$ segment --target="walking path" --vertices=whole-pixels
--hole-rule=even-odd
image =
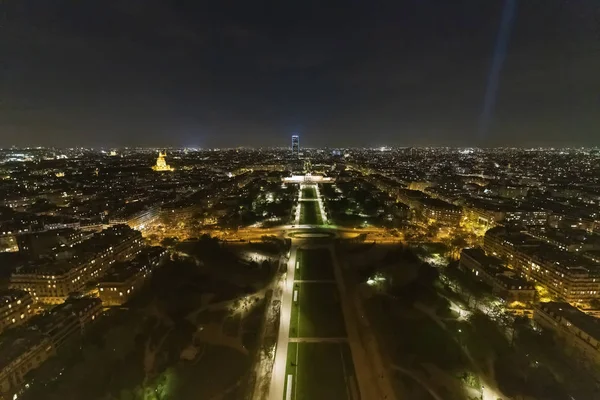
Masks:
[[[390,366],[395,370],[407,375],[418,383],[436,400],[445,400],[436,393],[436,392],[431,389],[428,384],[421,379],[415,372],[409,369],[403,368],[397,365],[393,364]]]
[[[332,243],[327,246],[332,257],[335,280],[320,281],[308,280],[294,281],[297,254],[302,238],[293,238],[291,254],[287,269],[281,301],[280,326],[268,400],[282,400],[284,396],[284,391],[286,379],[286,368],[289,343],[313,343],[320,342],[341,343],[348,342],[350,348],[361,400],[395,400],[396,396],[390,379],[389,372],[383,361],[378,344],[367,321],[365,320],[360,301],[355,301],[353,290],[347,291],[339,261]],[[289,334],[294,287],[294,283],[337,283],[342,311],[346,327],[348,338],[290,338]],[[326,223],[326,214],[317,185],[316,189],[317,199],[303,199],[300,193],[295,219],[299,224],[301,202],[310,201],[318,201],[321,218]],[[319,226],[308,226],[302,225],[303,228],[318,228]]]
[[[475,371],[480,377],[484,383],[482,397],[483,400],[495,400],[499,398],[509,398],[502,393],[501,393],[495,380],[493,374],[493,369],[488,364],[485,371],[480,365],[472,356],[469,351],[448,329],[445,323],[429,308],[420,303],[416,303],[415,308],[422,312],[433,320],[441,328],[447,332],[452,339],[458,346],[461,351],[468,360]]]
[[[294,343],[343,343],[348,341],[348,338],[344,337],[303,337],[299,338],[289,338],[289,342]]]
[[[353,292],[346,289],[339,260],[335,251],[331,251],[334,257],[334,270],[340,293],[343,312],[346,323],[347,333],[355,368],[361,399],[367,400],[376,399],[396,400],[396,397],[389,374],[382,359],[379,346],[374,336],[371,332],[371,328],[359,301],[352,301],[359,298]]]
[[[282,292],[280,314],[280,323],[278,339],[275,352],[275,359],[273,368],[269,393],[269,399],[274,400],[279,400],[283,399],[285,380],[286,366],[288,349],[292,302],[295,268],[297,252],[297,246],[293,245],[290,251],[290,258],[288,262],[287,270]]]

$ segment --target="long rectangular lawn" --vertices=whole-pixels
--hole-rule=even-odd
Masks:
[[[299,249],[297,252],[297,260],[299,268],[295,271],[295,280],[333,280],[335,279],[331,254],[328,248],[317,248],[315,249]]]
[[[316,192],[315,188],[311,187],[304,187],[302,190],[302,198],[305,199],[316,199]]]
[[[309,337],[314,338],[345,337],[346,333],[344,320],[340,302],[339,293],[335,283],[294,283],[294,290],[297,294],[297,300],[293,301],[290,328],[290,337]]]
[[[318,202],[314,201],[302,201],[300,205],[301,206],[300,221],[300,225],[318,225],[322,224],[322,220],[319,209]]]
[[[347,343],[290,343],[288,350],[286,381],[287,387],[287,375],[292,374],[292,400],[352,400],[357,398],[357,393],[353,366],[349,347]]]

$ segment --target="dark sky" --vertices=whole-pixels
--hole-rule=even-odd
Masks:
[[[477,133],[504,3],[500,0],[418,0],[270,1],[189,0],[173,1],[143,0],[0,0],[0,146],[48,145],[63,146],[232,146],[288,145],[291,133],[300,133],[302,146],[450,145],[600,145],[600,0],[516,0],[518,4],[488,130]]]

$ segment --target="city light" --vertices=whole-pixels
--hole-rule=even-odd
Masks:
[[[72,326],[85,334],[89,326],[120,312],[154,339],[144,362],[177,359],[181,354],[168,354],[171,339],[187,337],[170,314],[186,305],[184,318],[202,333],[202,343],[185,343],[182,369],[205,360],[203,346],[217,354],[227,347],[245,354],[257,354],[251,367],[256,382],[252,398],[293,399],[308,381],[296,379],[317,370],[303,355],[308,342],[326,346],[347,342],[351,357],[344,364],[327,366],[333,372],[351,366],[355,374],[338,382],[343,397],[349,383],[365,398],[394,397],[384,352],[411,338],[410,358],[436,365],[436,354],[425,354],[424,348],[441,342],[464,355],[465,374],[449,377],[470,396],[491,400],[504,397],[505,382],[496,382],[497,366],[483,362],[469,350],[481,345],[492,356],[510,346],[527,376],[538,379],[533,370],[555,365],[568,380],[552,383],[579,395],[578,388],[572,384],[574,371],[560,368],[559,356],[582,360],[578,377],[594,364],[597,351],[592,342],[600,295],[597,211],[584,214],[598,204],[584,180],[566,189],[550,175],[530,186],[515,179],[528,183],[530,165],[559,164],[570,152],[555,153],[469,149],[399,149],[390,147],[347,151],[343,162],[332,152],[303,149],[292,155],[288,149],[262,150],[259,157],[251,150],[168,150],[176,170],[167,164],[165,150],[118,150],[118,158],[95,151],[82,171],[74,162],[77,152],[57,160],[53,153],[46,156],[58,165],[31,164],[25,193],[35,193],[35,198],[16,194],[7,199],[0,248],[12,249],[24,262],[11,267],[8,292],[0,290],[0,312],[7,316],[0,330],[8,345],[29,344],[13,354],[28,352],[63,363],[55,328],[74,309],[89,310]],[[556,331],[559,325],[564,344],[540,352],[547,343],[536,338]],[[420,324],[436,324],[437,341],[421,345]],[[22,381],[7,397],[40,387],[39,381]],[[16,372],[34,376],[38,367],[15,360]],[[0,171],[0,178],[14,183],[23,176],[9,169]],[[258,338],[256,345],[241,340],[254,329]],[[113,351],[128,354],[123,343],[111,343]],[[69,366],[51,379],[74,376]],[[438,174],[438,159],[454,166]],[[484,175],[477,169],[480,162],[493,166]],[[439,390],[433,382],[424,382],[434,396]],[[156,328],[135,318],[160,321]],[[126,320],[102,329],[120,330]],[[549,193],[562,193],[560,207]],[[401,327],[404,335],[381,334]],[[18,341],[22,335],[38,335],[30,341]],[[152,391],[166,387],[163,381],[152,386]],[[14,337],[2,332],[10,327]],[[332,266],[324,265],[330,254]],[[45,318],[31,318],[41,312]]]

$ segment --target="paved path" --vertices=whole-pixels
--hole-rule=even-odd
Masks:
[[[316,343],[320,342],[327,343],[343,343],[348,341],[348,338],[344,337],[329,337],[331,338],[323,337],[304,337],[300,338],[289,338],[289,342],[296,343]]]
[[[400,372],[409,376],[418,383],[436,400],[445,400],[439,396],[436,392],[431,389],[427,382],[423,381],[420,376],[413,371],[399,366],[392,363],[392,368]]]
[[[336,281],[334,280],[295,280],[294,283],[324,283],[329,284],[336,283]]]
[[[358,297],[353,290],[347,291],[337,253],[333,250],[335,272],[341,297],[341,302],[354,364],[361,398],[365,400],[375,400],[380,399],[395,400],[396,396],[391,381],[388,370],[385,366],[378,343],[372,332],[369,323]]]
[[[255,364],[255,379],[254,392],[251,399],[263,400],[267,395],[271,382],[270,378],[273,368],[273,364],[274,360],[269,352],[263,349],[257,353],[257,361]],[[279,304],[281,303],[282,287],[281,281],[285,278],[279,271],[269,286],[273,291],[270,301],[268,305],[268,309],[264,317],[261,335],[261,341],[263,341],[267,332],[271,328],[270,323],[275,321],[279,310]],[[278,271],[287,264],[283,256],[278,265]],[[272,334],[271,330],[269,333]]]
[[[295,268],[297,252],[298,246],[293,244],[290,253],[290,258],[288,262],[286,277],[285,277],[281,300],[279,333],[277,343],[269,393],[269,399],[274,400],[279,400],[283,399],[287,358],[292,302]]]

